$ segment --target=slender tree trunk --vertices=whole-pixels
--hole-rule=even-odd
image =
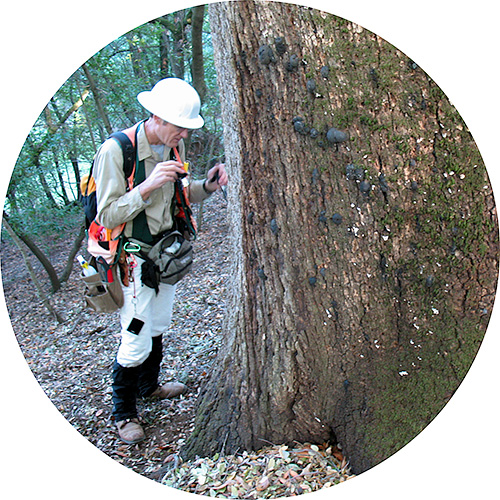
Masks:
[[[100,92],[92,75],[89,69],[86,64],[82,64],[82,68],[86,76],[91,90],[94,97],[94,99],[99,116],[104,124],[106,130],[109,136],[113,131],[106,112],[105,113],[104,105],[102,101]]]
[[[491,313],[498,274],[498,228],[493,195],[481,157],[463,121],[434,82],[407,57],[375,35],[345,20],[313,10],[280,3],[247,1],[209,5],[224,125],[226,159],[230,173],[229,208],[234,258],[223,345],[212,374],[199,399],[195,429],[183,451],[186,457],[213,455],[225,445],[226,452],[260,447],[267,442],[278,443],[340,441],[355,473],[369,469],[398,450],[422,430],[445,405],[465,375],[479,347]]]
[[[205,5],[201,5],[193,8],[191,37],[192,45],[192,62],[191,66],[193,85],[200,96],[201,101],[203,102],[206,94],[206,88],[204,66],[203,45],[202,41],[203,29],[203,25],[205,13]]]
[[[199,206],[198,211],[197,222],[197,226],[198,230],[201,230],[203,223],[203,216],[204,202],[202,201],[197,205]],[[208,147],[207,146],[208,152],[205,156],[212,160],[214,152],[216,139],[213,135],[209,140]],[[211,161],[208,161],[205,166],[204,177],[206,178],[208,172],[211,167],[215,165],[215,163],[211,165]]]
[[[77,199],[79,199],[81,193],[80,192],[80,187],[81,177],[78,163],[78,159],[76,157],[73,152],[69,151],[69,158],[72,165],[73,172],[75,177],[75,182]]]
[[[83,106],[82,111],[84,115],[86,124],[88,129],[89,135],[92,144],[93,152],[97,151],[98,146],[96,143],[92,126],[91,119],[90,119],[87,106]],[[76,82],[80,96],[84,95],[83,94],[80,84],[80,79],[79,77],[77,82]],[[89,92],[86,89],[85,92]]]
[[[162,38],[161,50],[162,70],[165,76],[173,76],[184,80],[185,73],[185,52],[184,48],[185,42],[186,12],[183,10],[158,19],[158,20],[165,28],[165,32]]]
[[[137,36],[130,32],[125,34],[128,43],[132,66],[135,78],[140,81],[145,81],[145,75],[143,67],[141,60],[140,53],[137,47],[134,37]]]
[[[76,255],[79,251],[86,234],[85,226],[82,224],[79,232],[74,240],[69,254],[67,260],[65,267],[60,277],[60,282],[63,283],[67,281],[72,271],[74,262]]]
[[[169,47],[170,43],[169,42],[169,33],[165,26],[165,29],[161,32],[160,41],[160,70],[162,78],[166,78],[166,77],[170,76],[170,68]]]
[[[60,289],[61,283],[53,266],[49,259],[45,255],[38,247],[28,235],[21,231],[17,228],[13,229],[12,228],[9,223],[9,227],[16,233],[17,238],[21,240],[31,251],[40,262],[46,271],[48,275],[51,285],[52,292],[55,292]],[[8,223],[8,216],[4,211],[3,216],[4,223]]]
[[[56,169],[57,177],[59,182],[60,190],[60,195],[63,201],[63,202],[66,206],[70,204],[70,203],[66,190],[65,182],[61,171],[59,163],[57,159],[56,153],[53,151],[54,158],[54,162]]]
[[[4,216],[3,224],[5,228],[13,240],[16,245],[22,256],[31,278],[36,288],[38,294],[40,298],[48,310],[54,317],[59,323],[63,323],[64,319],[52,306],[49,299],[43,291],[42,287],[30,262],[27,254],[23,247],[21,240],[17,236],[13,229],[11,227],[8,222]]]
[[[38,178],[41,186],[49,203],[53,207],[57,207],[57,204],[54,198],[51,190],[47,182],[46,177],[47,173],[40,164],[40,157],[41,151],[39,150],[34,152],[33,163],[37,171]]]

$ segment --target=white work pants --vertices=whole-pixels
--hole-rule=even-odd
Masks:
[[[145,361],[152,349],[152,338],[164,334],[170,326],[176,286],[160,283],[158,295],[155,290],[142,284],[141,277],[141,266],[144,261],[136,256],[137,265],[133,271],[133,278],[128,287],[122,286],[124,294],[124,304],[120,311],[121,333],[121,341],[117,355],[117,363],[126,368],[138,366]],[[129,328],[134,319],[134,327],[142,324],[138,333],[130,333]]]

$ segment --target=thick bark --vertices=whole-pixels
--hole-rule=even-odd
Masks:
[[[224,446],[227,452],[275,443],[340,441],[355,473],[363,472],[391,455],[419,433],[445,405],[467,372],[481,341],[491,313],[498,272],[498,229],[493,195],[481,157],[464,123],[438,87],[412,61],[377,36],[345,20],[313,10],[280,3],[228,2],[209,6],[224,125],[226,157],[230,172],[229,209],[232,231],[233,279],[224,329],[226,337],[212,376],[200,395],[195,429],[183,452],[185,456],[212,455]],[[349,140],[333,143],[332,126],[346,133]]]

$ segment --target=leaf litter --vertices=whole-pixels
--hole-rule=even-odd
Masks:
[[[137,445],[128,445],[119,440],[111,413],[111,372],[119,341],[119,314],[96,314],[84,307],[83,288],[76,265],[69,280],[51,298],[52,305],[65,317],[65,323],[58,324],[34,295],[33,286],[19,254],[8,240],[2,242],[0,249],[4,295],[14,333],[28,365],[47,396],[74,428],[100,450],[121,464],[150,479],[181,490],[216,497],[239,498],[268,498],[297,495],[332,486],[353,476],[339,448],[326,445],[269,446],[257,451],[246,451],[233,455],[223,455],[184,462],[179,458],[180,449],[194,428],[195,406],[198,393],[207,378],[221,342],[230,251],[227,242],[226,202],[220,194],[204,204],[204,223],[195,244],[195,263],[193,272],[178,284],[171,329],[163,336],[164,356],[160,375],[162,382],[178,380],[188,385],[189,392],[177,399],[158,402],[147,400],[138,401],[139,417],[148,438]],[[59,264],[55,267],[59,274],[62,270],[68,249],[64,241],[52,248],[51,259]],[[41,264],[32,257],[32,263],[46,290],[51,288]]]
[[[346,460],[337,446],[303,444],[296,447],[280,446],[268,446],[256,452],[245,451],[234,455],[217,455],[210,459],[200,458],[184,463],[174,460],[172,468],[166,472],[161,481],[163,484],[192,493],[214,497],[243,498],[270,498],[294,496],[319,490],[345,481],[353,477]]]

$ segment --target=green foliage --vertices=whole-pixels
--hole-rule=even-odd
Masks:
[[[62,234],[67,224],[78,226],[83,218],[78,218],[78,183],[81,176],[87,173],[97,148],[108,136],[110,132],[128,127],[147,116],[147,112],[137,103],[136,96],[142,90],[149,89],[161,78],[172,75],[172,62],[174,42],[181,36],[182,45],[175,52],[175,57],[183,59],[185,71],[184,78],[190,82],[191,42],[190,10],[171,14],[145,24],[121,36],[98,52],[68,78],[48,103],[34,124],[18,157],[11,179],[4,208],[17,228],[33,236]],[[206,163],[213,157],[222,155],[222,130],[208,16],[205,16],[203,39],[204,47],[204,63],[207,92],[202,109],[206,122],[204,129],[193,134],[190,160],[195,164]],[[203,173],[206,166],[202,165],[198,170]]]

